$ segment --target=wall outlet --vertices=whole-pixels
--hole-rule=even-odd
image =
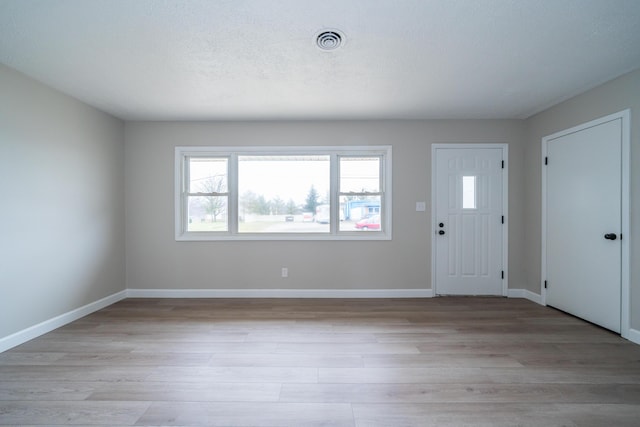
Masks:
[[[426,202],[416,202],[416,211],[418,212],[422,212],[426,211]]]
[[[288,276],[288,269],[287,267],[283,267],[281,270],[281,274],[282,278],[287,278]]]

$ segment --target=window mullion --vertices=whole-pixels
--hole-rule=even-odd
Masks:
[[[182,157],[181,166],[181,173],[183,177],[181,188],[181,207],[180,205],[181,213],[181,221],[180,225],[182,234],[186,232],[188,227],[187,223],[188,211],[188,204],[189,198],[188,193],[190,190],[189,186],[190,180],[190,170],[189,166],[190,157],[186,155]]]
[[[385,183],[385,175],[384,177],[385,171],[385,166],[384,164],[386,159],[384,157],[380,156],[379,167],[379,188],[381,193],[385,193],[386,192]]]
[[[386,233],[387,229],[386,214],[385,179],[384,180],[385,166],[384,167],[385,158],[380,156],[379,165],[379,189],[380,205],[380,209],[379,213],[380,217],[381,231]]]
[[[187,196],[196,197],[227,197],[229,196],[229,192],[217,193],[219,192],[208,193],[199,192],[195,193],[186,193]]]
[[[340,210],[338,193],[339,189],[339,156],[333,152],[330,156],[330,235],[336,235],[339,229],[340,216],[339,213]]]
[[[357,193],[353,192],[348,192],[344,193],[338,193],[339,196],[365,196],[363,197],[370,196],[379,196],[383,194],[383,192],[361,192]]]
[[[239,219],[238,217],[239,209],[238,202],[239,198],[238,193],[238,154],[230,154],[228,165],[228,189],[229,193],[228,202],[228,221],[229,233],[236,236],[238,233],[238,223]]]

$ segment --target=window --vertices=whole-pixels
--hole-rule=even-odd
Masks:
[[[238,233],[325,233],[330,231],[330,196],[330,155],[238,155],[238,194],[239,200]],[[321,211],[320,206],[328,208]],[[308,220],[304,221],[305,212]],[[316,221],[316,225],[309,219]]]
[[[175,230],[176,240],[303,240],[387,240],[391,238],[391,146],[350,147],[177,147],[175,154]]]
[[[462,176],[462,205],[463,209],[476,209],[476,176]]]
[[[185,170],[185,196],[187,216],[189,220],[185,227],[188,232],[224,231],[228,231],[227,211],[229,195],[228,188],[228,158],[222,157],[200,157],[194,156],[188,158],[188,166]]]
[[[341,211],[352,221],[348,222],[341,221],[340,226],[341,231],[354,227],[359,230],[366,231],[372,230],[381,232],[381,220],[380,209],[382,201],[382,190],[381,156],[339,156],[339,191]]]

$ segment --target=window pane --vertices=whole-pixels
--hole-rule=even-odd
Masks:
[[[189,179],[190,177],[188,193],[228,193],[228,179],[227,181],[228,162],[228,158],[211,158],[191,157],[189,160]]]
[[[476,209],[476,176],[462,176],[462,198],[463,196],[462,205],[463,209]]]
[[[188,196],[188,203],[187,231],[228,231],[227,208],[228,198],[225,196]]]
[[[330,155],[248,155],[238,157],[238,192],[239,196],[238,231],[242,233],[329,233],[330,218],[326,215],[330,200]]]
[[[347,193],[352,192],[357,193],[376,193],[380,192],[380,157],[340,157],[340,193]]]
[[[340,212],[341,220],[339,228],[340,231],[382,231],[381,220],[381,196],[369,196],[365,197],[355,196],[340,196]]]

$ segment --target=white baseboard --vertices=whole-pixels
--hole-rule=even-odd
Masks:
[[[17,346],[37,337],[52,331],[58,328],[126,298],[128,291],[124,290],[106,297],[40,323],[0,339],[0,353]]]
[[[371,289],[365,290],[343,289],[314,289],[310,290],[302,289],[183,289],[128,289],[127,294],[128,298],[429,298],[433,296],[432,289]]]
[[[508,289],[508,298],[524,298],[536,303],[542,305],[542,299],[541,295],[536,294],[528,290],[524,289]]]
[[[632,342],[636,344],[640,344],[640,331],[635,329],[630,328],[628,332],[628,334],[625,338]]]

